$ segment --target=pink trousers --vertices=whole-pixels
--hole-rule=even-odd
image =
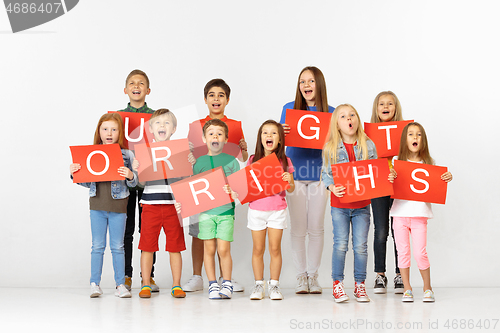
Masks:
[[[427,235],[427,218],[423,217],[393,217],[394,236],[398,254],[398,264],[399,268],[409,268],[411,264],[410,235],[411,233],[412,239],[414,256],[418,267],[420,270],[424,270],[430,267],[426,249]]]

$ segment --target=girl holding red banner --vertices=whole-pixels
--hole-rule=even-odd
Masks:
[[[394,283],[395,293],[404,293],[403,283],[398,265],[398,259],[396,245],[394,238],[394,231],[389,224],[389,211],[392,204],[392,199],[388,196],[376,198],[370,200],[373,214],[374,232],[374,240],[373,244],[374,254],[374,270],[377,274],[374,285],[374,294],[382,294],[387,292],[386,261],[387,239],[389,235],[389,227],[392,231],[395,256],[395,274]],[[398,98],[392,91],[383,91],[378,94],[374,100],[372,112],[371,123],[379,123],[397,121],[403,121],[402,112],[402,108]],[[392,168],[392,156],[387,158],[390,168]]]
[[[281,243],[283,231],[286,227],[287,205],[285,198],[286,194],[283,190],[282,192],[271,196],[253,201],[249,203],[248,216],[248,223],[247,227],[252,231],[253,247],[252,258],[252,265],[255,281],[255,285],[250,295],[250,299],[255,300],[260,300],[264,298],[265,292],[264,288],[265,284],[264,279],[264,258],[266,235],[267,231],[269,241],[270,263],[270,280],[268,283],[268,288],[269,298],[273,300],[282,300],[283,296],[280,290],[279,284],[279,280],[282,264],[281,247]],[[293,176],[294,169],[291,160],[285,154],[284,142],[285,140],[284,131],[282,125],[272,120],[267,120],[260,127],[258,133],[255,154],[251,156],[247,163],[249,165],[265,157],[275,153],[282,166],[285,171],[282,175],[282,179],[291,185],[286,191],[292,193],[295,187]]]
[[[90,280],[91,286],[91,298],[98,297],[103,294],[100,284],[107,231],[109,228],[109,240],[113,261],[114,275],[116,286],[115,296],[122,298],[130,298],[131,294],[125,286],[125,275],[124,238],[129,191],[127,187],[136,187],[138,180],[138,175],[131,169],[136,169],[138,164],[131,151],[124,149],[124,138],[122,117],[117,113],[107,113],[100,118],[94,136],[94,145],[119,143],[121,149],[124,165],[118,168],[118,172],[125,180],[83,183],[78,184],[89,188],[91,229],[92,237],[91,268],[91,276]],[[81,169],[81,165],[73,162],[70,166],[71,177]]]
[[[412,235],[413,252],[424,283],[424,293],[423,302],[434,302],[435,300],[430,281],[430,266],[426,250],[427,236],[427,220],[433,217],[433,215],[430,203],[406,200],[394,199],[390,214],[393,220],[394,235],[398,253],[398,261],[403,281],[405,291],[402,298],[402,302],[413,302],[413,294],[409,279],[411,259],[410,243],[409,234]],[[411,162],[429,164],[433,165],[434,162],[429,153],[428,144],[426,134],[424,129],[419,123],[413,122],[405,126],[401,138],[399,153],[395,159]],[[441,175],[441,179],[446,182],[452,181],[452,173],[446,172]],[[391,173],[388,179],[392,182],[398,176],[395,170],[391,168]]]
[[[367,263],[367,242],[370,223],[370,200],[365,200],[349,203],[341,203],[339,198],[343,197],[349,188],[334,184],[331,165],[377,158],[377,152],[374,144],[365,134],[357,111],[350,104],[343,104],[338,106],[332,116],[329,133],[329,140],[324,144],[323,156],[322,180],[331,194],[331,209],[334,239],[332,259],[333,296],[336,302],[344,302],[350,298],[345,292],[343,282],[344,276],[345,258],[348,247],[350,228],[352,222],[352,237],[354,256],[354,271],[355,287],[354,294],[358,302],[366,302],[370,301],[366,292],[365,283]]]
[[[294,176],[296,189],[293,194],[288,196],[291,224],[292,256],[296,271],[297,284],[295,290],[298,295],[307,293],[322,294],[322,289],[317,280],[324,242],[324,217],[327,199],[327,191],[325,191],[320,178],[322,161],[320,149],[316,149],[293,147],[287,147],[286,154],[293,162],[295,166]],[[295,101],[285,104],[282,111],[280,122],[283,126],[285,135],[290,134],[290,126],[285,123],[287,109],[305,110],[332,113],[335,109],[328,105],[325,79],[322,72],[316,67],[306,67],[300,72],[297,84]],[[306,238],[307,234],[309,238],[307,252],[306,249]]]

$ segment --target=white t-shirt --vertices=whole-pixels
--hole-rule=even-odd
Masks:
[[[394,201],[390,211],[390,216],[395,217],[425,217],[429,219],[433,218],[432,208],[430,203],[415,201],[404,200],[398,199],[394,199]],[[415,163],[423,163],[421,160],[420,162],[408,161]],[[396,155],[393,159],[393,164],[397,157]]]

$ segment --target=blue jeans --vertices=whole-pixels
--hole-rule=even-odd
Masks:
[[[392,232],[395,257],[395,270],[398,275],[400,273],[398,265],[397,252],[394,236],[394,231],[392,227],[392,218],[389,217],[389,211],[393,201],[389,196],[371,199],[371,205],[373,214],[374,232],[374,241],[373,245],[374,253],[374,271],[378,273],[386,273],[386,256],[387,240],[389,233],[389,227]],[[389,224],[389,220],[391,220],[391,225]]]
[[[115,282],[117,286],[125,283],[125,276],[124,271],[125,267],[124,244],[124,236],[126,221],[126,213],[117,213],[105,211],[90,210],[91,229],[92,237],[91,268],[91,275],[90,282],[99,285],[101,279],[104,253],[106,246],[106,239],[108,227],[109,231],[110,247],[112,255]]]
[[[331,207],[331,209],[334,239],[332,259],[332,277],[334,281],[337,280],[342,281],[344,277],[345,257],[348,250],[349,237],[351,224],[352,224],[352,246],[354,253],[354,278],[357,283],[365,282],[367,265],[367,242],[370,223],[370,206],[368,205],[365,207],[356,209],[340,208]]]

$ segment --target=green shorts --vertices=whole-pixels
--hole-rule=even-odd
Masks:
[[[215,238],[231,242],[233,241],[234,223],[234,215],[213,215],[201,213],[199,217],[199,231],[198,238],[204,240],[215,239]]]

